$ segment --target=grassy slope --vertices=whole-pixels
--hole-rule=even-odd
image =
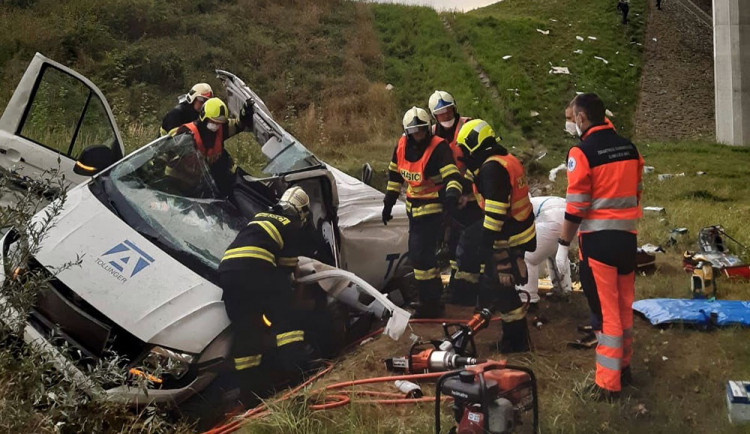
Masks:
[[[631,0],[631,22],[627,27],[619,24],[613,2],[586,0],[572,2],[565,0],[508,0],[465,14],[449,15],[459,40],[469,44],[472,52],[497,89],[514,122],[521,130],[524,138],[538,143],[558,156],[566,150],[570,143],[564,131],[563,108],[577,92],[597,92],[614,114],[613,121],[619,130],[629,137],[637,97],[641,60],[641,47],[635,43],[642,40],[644,19],[634,14],[644,10],[645,0]],[[571,75],[549,75],[550,66],[567,66]],[[607,65],[593,56],[601,57],[609,61]],[[549,35],[540,34],[537,30],[549,31]],[[576,35],[585,38],[583,42],[577,40]],[[583,50],[583,54],[573,54],[578,49]],[[517,95],[507,89],[518,89]],[[507,60],[501,60],[506,55],[513,56]],[[532,116],[531,111],[539,112],[538,116]],[[598,38],[590,41],[589,36]]]

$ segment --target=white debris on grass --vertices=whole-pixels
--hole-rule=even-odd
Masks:
[[[657,38],[653,38],[651,39],[655,42],[657,42]]]
[[[649,212],[663,213],[665,212],[665,208],[664,207],[652,206],[646,206],[648,207],[644,207],[643,210]]]
[[[605,64],[606,64],[610,63],[605,59],[599,56],[594,56],[595,59],[600,60]]]
[[[655,169],[655,167],[653,166],[644,166],[643,168],[643,172],[644,174],[653,173]]]
[[[552,66],[549,72],[549,74],[564,74],[568,75],[570,74],[569,67]]]
[[[550,19],[550,21],[555,22],[559,21],[555,19]]]
[[[529,114],[531,118],[532,117],[536,117],[540,115],[540,113],[536,111],[532,110],[531,110]]]
[[[605,115],[608,117],[614,117],[614,114],[608,109],[605,110]]]
[[[592,36],[588,36],[588,39],[593,40],[597,40],[597,37]]]
[[[548,179],[552,182],[556,181],[557,173],[562,170],[566,170],[567,167],[566,163],[561,163],[560,165],[550,170],[548,178]]]
[[[512,92],[513,92],[515,96],[519,96],[520,94],[518,89],[516,88],[514,89],[506,89],[507,91]]]
[[[536,31],[544,35],[549,35],[550,31],[548,30],[542,30],[537,28]]]
[[[507,60],[511,58],[513,56],[511,55],[506,55],[502,57],[503,60]]]
[[[577,54],[583,54],[583,50],[579,49],[577,50],[576,50],[572,53]]]
[[[394,86],[390,83],[385,86],[385,89],[389,91],[390,91],[394,89]]]
[[[580,36],[576,36],[576,39],[579,41],[584,41],[584,38]]]

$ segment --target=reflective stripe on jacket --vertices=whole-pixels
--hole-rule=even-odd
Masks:
[[[441,183],[442,179],[436,181],[426,175],[425,170],[428,162],[438,144],[442,142],[442,138],[433,135],[430,143],[423,153],[421,158],[414,162],[409,161],[405,158],[407,137],[404,134],[399,141],[397,147],[397,168],[399,172],[408,185],[406,195],[410,199],[430,199],[439,197],[439,192],[442,187]]]

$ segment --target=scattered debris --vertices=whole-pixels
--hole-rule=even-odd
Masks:
[[[552,66],[552,69],[550,69],[549,74],[564,74],[569,75],[570,73],[569,68],[567,67]]]
[[[422,397],[423,393],[419,385],[409,381],[405,380],[396,380],[394,383],[396,387],[400,391],[405,394],[405,398],[410,399],[417,399]]]
[[[576,36],[576,38],[578,41],[582,41],[586,40],[584,38],[580,36]]]
[[[385,89],[389,91],[390,91],[394,89],[394,86],[390,83],[385,86]]]
[[[640,403],[634,408],[636,417],[639,417],[647,415],[649,411],[643,403]]]
[[[540,115],[540,113],[536,111],[532,110],[529,113],[530,117],[536,117]]]
[[[746,381],[728,381],[726,388],[728,415],[729,421],[734,424],[743,423],[750,421],[750,382]]]
[[[554,182],[556,178],[558,172],[562,170],[566,170],[567,166],[565,163],[561,163],[560,165],[550,170],[548,179],[552,182]]]
[[[694,386],[696,387],[692,390],[696,393],[700,393],[701,390],[699,386]]]
[[[653,38],[651,39],[655,42],[657,42],[657,38]]]
[[[547,152],[546,151],[542,151],[536,158],[536,161],[539,161],[544,158],[547,154]]]
[[[550,31],[548,30],[542,30],[537,28],[536,31],[544,35],[549,35]]]
[[[507,60],[511,58],[513,56],[511,55],[506,55],[502,57],[503,60]]]
[[[674,177],[684,177],[685,175],[685,173],[683,171],[682,173],[676,174],[660,174],[658,175],[658,179],[659,181],[663,181],[667,179],[670,179]]]
[[[614,112],[612,112],[608,109],[605,110],[605,115],[608,117],[612,118],[615,117],[613,113]]]
[[[668,359],[668,357],[666,356],[662,356],[662,360],[664,361],[667,361]]]
[[[555,22],[559,21],[555,19],[550,19],[550,21]]]
[[[577,50],[576,50],[572,53],[577,54],[583,54],[583,50],[579,49]]]
[[[371,337],[366,339],[361,342],[360,342],[359,346],[363,346],[373,341],[374,341],[374,337]]]
[[[653,173],[655,169],[655,167],[653,166],[644,166],[643,168],[643,172],[644,174]]]
[[[699,176],[706,175],[706,172],[702,171],[699,171],[695,173]]]
[[[652,206],[648,206],[643,208],[644,211],[660,213],[664,213],[665,212],[665,208],[663,207]]]
[[[519,96],[520,94],[518,89],[516,88],[514,89],[505,89],[508,91],[513,92],[515,96]]]
[[[595,59],[600,60],[606,64],[610,63],[605,59],[599,56],[594,56]]]
[[[631,63],[630,62],[629,66],[634,67],[635,65]]]
[[[660,246],[659,246],[649,243],[642,245],[641,248],[644,252],[652,254],[659,253],[665,253],[665,250]]]
[[[597,40],[597,38],[593,36],[588,36],[588,39],[593,40]]]
[[[619,55],[619,51],[615,51],[617,52],[614,54]]]

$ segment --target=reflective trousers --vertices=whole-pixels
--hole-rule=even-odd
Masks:
[[[442,290],[442,282],[440,278],[440,272],[437,266],[437,259],[436,254],[443,235],[443,217],[442,213],[436,213],[409,219],[409,258],[413,266],[419,295],[419,301],[423,303],[439,301]]]
[[[581,234],[579,238],[581,257],[581,281],[584,292],[587,297],[591,311],[601,323],[601,330],[597,330],[598,342],[596,350],[596,384],[602,388],[611,391],[621,391],[620,374],[622,369],[629,366],[632,354],[633,337],[632,333],[633,319],[632,306],[634,298],[634,288],[636,261],[637,236],[632,233],[621,231],[600,231]]]
[[[450,230],[447,241],[448,245],[451,270],[451,280],[455,279],[455,274],[458,269],[457,260],[457,249],[461,235],[466,228],[483,217],[483,213],[476,201],[469,201],[464,208],[457,211],[455,217],[449,219],[448,230]]]

